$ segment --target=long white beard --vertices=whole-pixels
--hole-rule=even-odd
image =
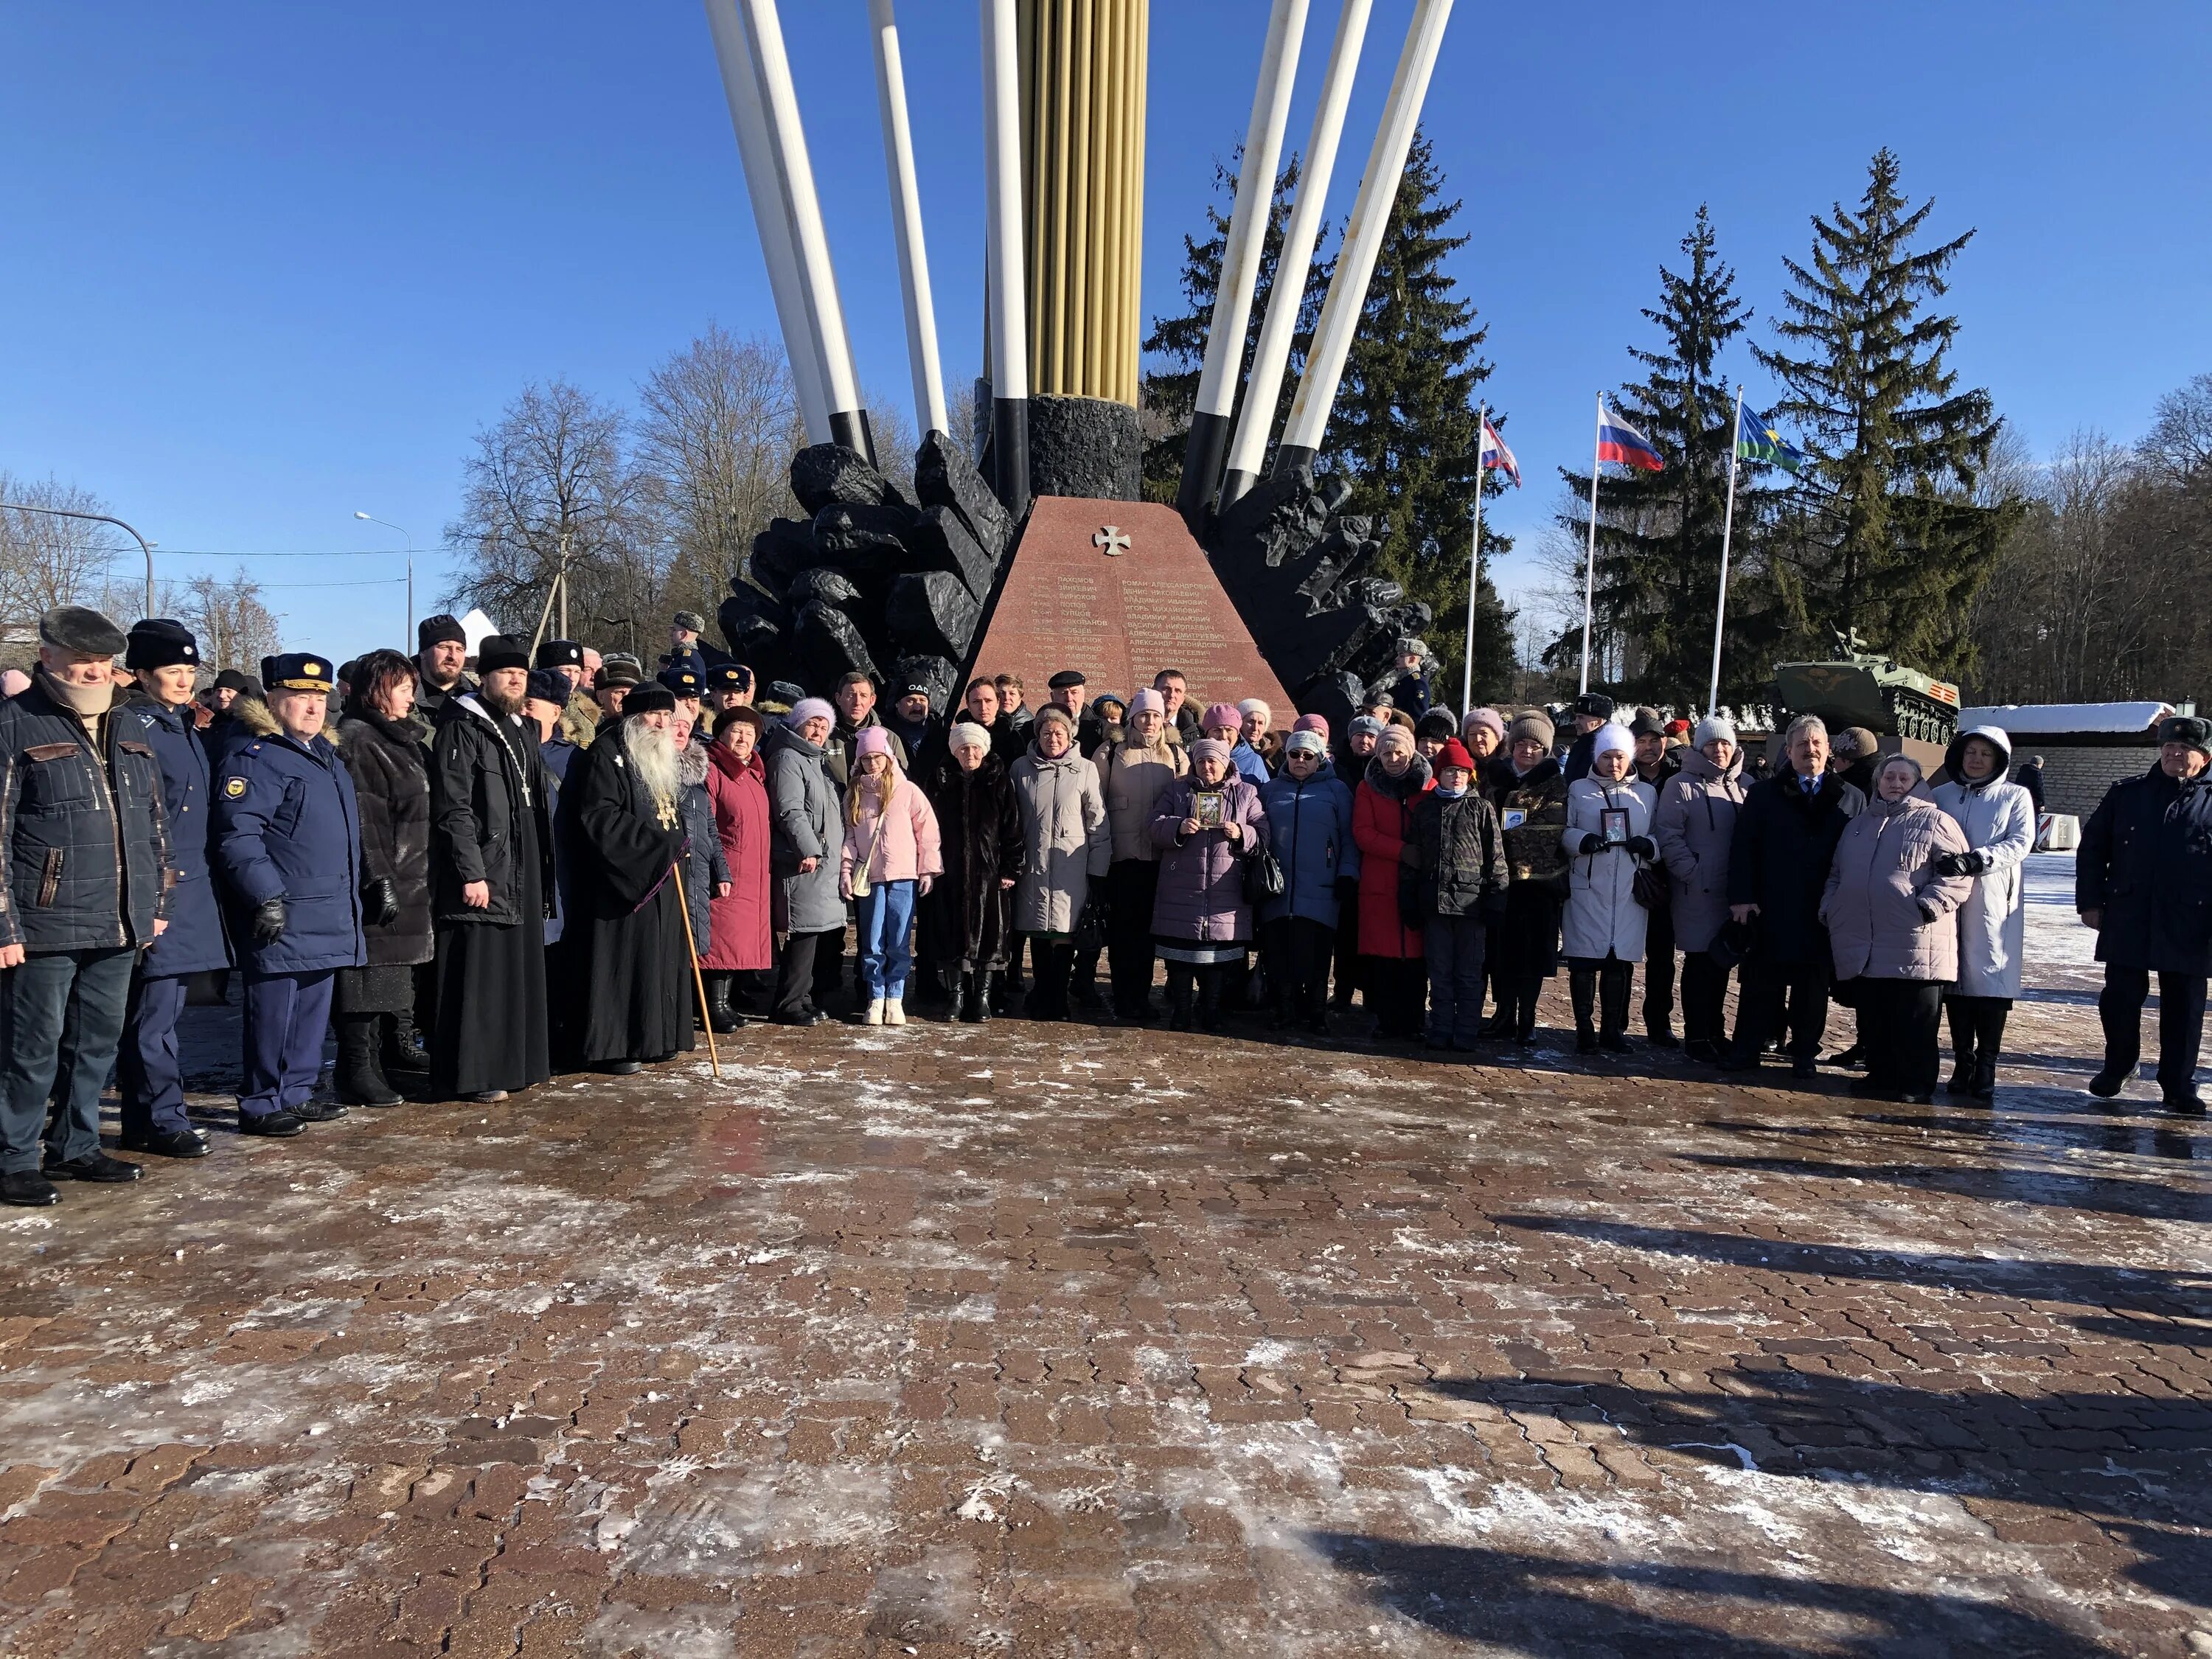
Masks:
[[[623,750],[659,809],[673,809],[678,802],[680,783],[678,756],[670,734],[633,721],[625,721],[622,733]]]

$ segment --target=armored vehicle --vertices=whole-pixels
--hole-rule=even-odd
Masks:
[[[1955,735],[1960,689],[1864,649],[1855,631],[1849,635],[1837,633],[1838,655],[1832,660],[1777,664],[1775,671],[1776,699],[1787,715],[1815,714],[1833,728],[1862,726],[1879,734],[1910,738],[1944,748]]]

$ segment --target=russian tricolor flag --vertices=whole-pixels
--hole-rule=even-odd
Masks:
[[[1640,471],[1656,471],[1663,469],[1663,459],[1650,440],[1600,402],[1596,456],[1600,462],[1610,461]]]
[[[1498,470],[1504,471],[1512,484],[1518,487],[1522,481],[1516,458],[1504,444],[1486,416],[1482,420],[1479,453],[1479,466],[1483,470]]]

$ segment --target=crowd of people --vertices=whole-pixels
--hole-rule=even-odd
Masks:
[[[269,1138],[406,1097],[495,1103],[567,1070],[629,1075],[747,1023],[906,1024],[910,1004],[963,1022],[1089,1018],[1214,1033],[1229,1020],[1502,1057],[1536,1042],[1540,991],[1565,966],[1578,1053],[1627,1052],[1638,965],[1644,1041],[1739,1074],[1779,1054],[1799,1079],[1814,1076],[1832,1003],[1856,1013],[1854,1094],[1919,1103],[1936,1091],[1948,1014],[1954,1101],[1988,1105],[2022,967],[2024,875],[2038,805],[1997,728],[1961,732],[1936,780],[1867,733],[1794,720],[1768,766],[1722,717],[1670,721],[1589,693],[1565,710],[1433,708],[1417,645],[1343,732],[1254,698],[1199,705],[1175,668],[1124,698],[1058,672],[1034,709],[1018,676],[976,677],[943,709],[931,686],[846,674],[824,697],[753,673],[702,642],[703,618],[679,612],[659,665],[561,640],[468,639],[450,616],[424,621],[412,656],[380,649],[343,665],[299,652],[209,677],[186,628],[59,606],[41,618],[38,666],[0,688],[1,1200],[52,1204],[58,1181],[128,1182],[141,1168],[101,1148],[99,1102],[115,1072],[124,1152],[190,1159],[210,1149],[186,1114],[178,1024],[196,983],[241,981],[240,1133]],[[2212,726],[2186,716],[2163,724],[2158,764],[2116,787],[2083,830],[2076,900],[2106,963],[2104,1097],[2133,1074],[2150,974],[2160,975],[2160,1087],[2169,1109],[2201,1113],[2194,1072],[2212,953]],[[335,1102],[316,1097],[327,1033],[336,1031]]]

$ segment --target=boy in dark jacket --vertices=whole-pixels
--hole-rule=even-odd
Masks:
[[[1504,908],[1508,875],[1498,815],[1486,797],[1473,787],[1475,771],[1474,758],[1456,738],[1445,743],[1436,759],[1436,787],[1416,800],[1413,816],[1413,839],[1401,868],[1401,902],[1410,921],[1419,916],[1430,980],[1429,1048],[1473,1051],[1480,1034],[1484,996],[1486,933],[1489,922]]]

